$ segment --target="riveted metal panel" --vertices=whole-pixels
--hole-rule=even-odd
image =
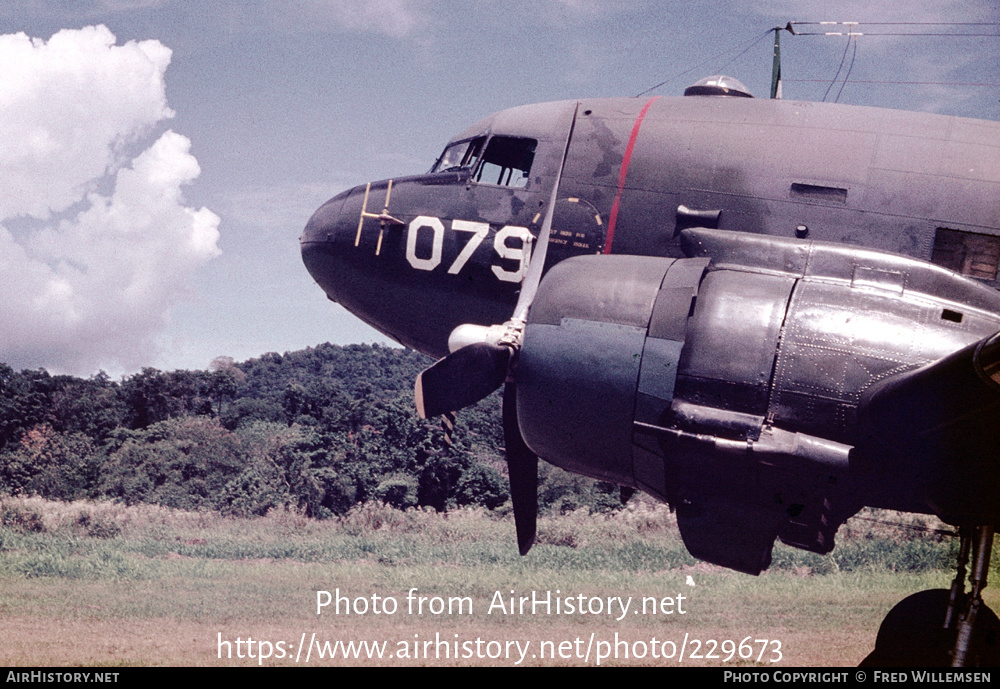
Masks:
[[[857,282],[851,284],[805,280],[796,289],[789,307],[789,317],[776,364],[774,389],[767,419],[783,427],[805,432],[816,432],[824,428],[828,437],[853,443],[857,406],[861,396],[874,385],[887,378],[934,361],[972,342],[995,329],[995,321],[984,323],[970,316],[957,323],[944,318],[941,303],[918,298],[902,298],[893,291]]]

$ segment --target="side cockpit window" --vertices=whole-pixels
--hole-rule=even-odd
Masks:
[[[475,167],[479,161],[486,138],[482,136],[469,140],[465,140],[448,145],[431,170],[431,173],[451,171]]]
[[[494,136],[489,141],[478,167],[473,176],[475,181],[488,184],[515,187],[522,187],[527,184],[537,142],[533,139],[498,136]]]
[[[501,136],[494,136],[487,141],[487,137],[483,136],[449,144],[431,170],[431,173],[444,172],[466,169],[472,169],[471,177],[473,181],[484,184],[514,187],[523,187],[527,185],[537,143],[535,139]]]

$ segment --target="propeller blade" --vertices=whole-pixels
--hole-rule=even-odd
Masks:
[[[441,359],[418,375],[415,386],[415,402],[418,415],[425,419],[461,409],[476,403],[500,387],[506,378],[511,352],[509,347],[486,343],[476,343],[466,346]]]
[[[502,417],[511,494],[519,551],[522,556],[527,554],[534,542],[536,536],[537,512],[538,457],[527,447],[519,430],[516,412],[516,384],[509,380],[504,387]]]
[[[511,494],[519,551],[522,556],[526,555],[534,543],[537,527],[537,504],[538,458],[526,445],[518,427],[516,408],[516,383],[509,379],[504,388],[502,417]],[[576,103],[564,146],[561,162],[556,174],[535,250],[531,254],[530,261],[512,317],[508,323],[517,334],[514,347],[520,348],[520,336],[539,285],[545,262],[553,217],[562,175],[576,122],[579,103]]]
[[[556,202],[579,107],[577,102],[574,110],[535,249],[532,253],[513,314],[498,339],[503,345],[493,342],[477,342],[461,347],[423,371],[417,378],[415,386],[415,402],[419,416],[424,419],[456,411],[485,398],[507,380],[509,371],[520,347],[523,330],[543,272]],[[535,540],[537,521],[537,496],[538,458],[526,445],[518,427],[516,409],[516,384],[511,380],[506,383],[503,401],[503,422],[510,486],[519,550],[522,556],[528,553]]]
[[[557,172],[544,218],[540,229],[536,248],[532,251],[527,271],[522,283],[520,294],[512,316],[513,321],[523,321],[527,320],[527,314],[538,288],[544,267],[553,217],[562,175],[576,122],[579,102],[575,107],[570,126],[567,134],[560,166]]]

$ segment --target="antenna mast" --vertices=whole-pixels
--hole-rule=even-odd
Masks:
[[[791,21],[784,27],[776,27],[772,30],[774,33],[774,46],[773,55],[772,74],[770,99],[782,99],[781,74],[780,47],[780,31],[787,30],[793,35],[795,34]]]

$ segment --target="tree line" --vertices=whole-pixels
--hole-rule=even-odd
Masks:
[[[262,515],[275,508],[291,508],[320,519],[342,514],[356,504],[377,499],[400,508],[420,506],[443,510],[470,504],[492,509],[510,508],[498,394],[461,413],[451,445],[437,423],[418,419],[412,406],[412,384],[418,372],[429,364],[429,359],[411,351],[376,345],[323,345],[282,355],[271,353],[239,363],[219,356],[207,370],[165,372],[149,368],[115,382],[102,373],[86,379],[0,365],[0,493],[41,496],[53,499],[114,499],[130,504],[149,502],[182,509],[209,509],[236,516]],[[618,505],[616,488],[547,469],[540,491],[541,506],[555,509],[610,509]]]

